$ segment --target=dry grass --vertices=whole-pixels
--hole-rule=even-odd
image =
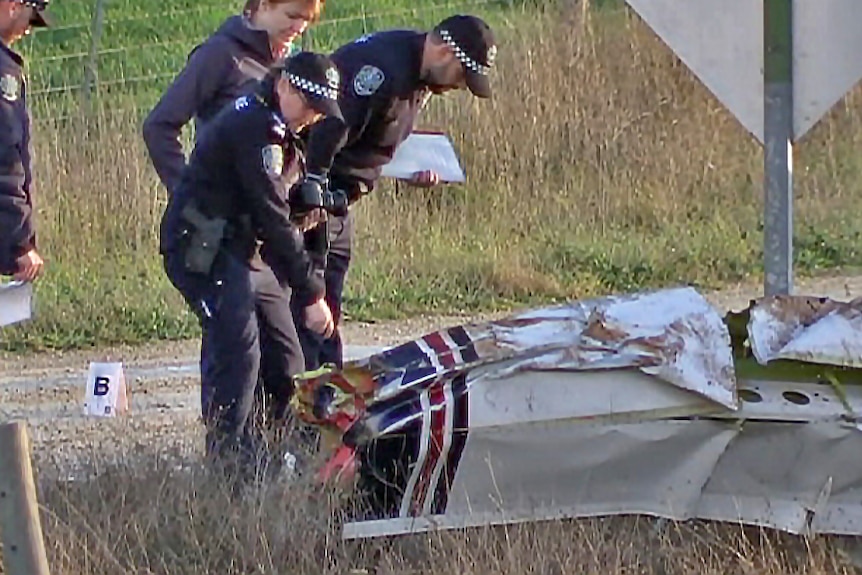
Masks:
[[[176,472],[153,460],[142,467],[121,466],[105,469],[98,479],[84,484],[41,481],[40,496],[43,507],[43,524],[52,572],[56,575],[245,574],[291,573],[296,574],[490,574],[703,575],[837,575],[855,573],[848,560],[845,541],[824,537],[808,539],[755,529],[695,522],[658,524],[654,519],[633,517],[552,522],[493,528],[480,528],[364,542],[345,542],[340,539],[340,526],[351,505],[349,494],[323,491],[310,485],[271,487],[248,494],[242,501],[232,500],[226,487],[198,471]]]
[[[393,316],[420,311],[449,311],[501,307],[681,283],[714,287],[762,272],[761,151],[755,142],[644,24],[629,12],[562,0],[551,9],[493,13],[502,41],[494,101],[481,102],[460,94],[433,101],[421,123],[450,131],[468,170],[469,184],[422,191],[384,185],[359,206],[356,256],[347,289],[347,316]],[[4,347],[57,347],[193,335],[196,327],[162,273],[156,250],[157,223],[166,198],[146,157],[139,129],[142,113],[100,111],[88,119],[39,121],[35,140],[40,194],[37,199],[43,249],[50,260],[50,271],[39,289],[39,320],[1,335]],[[858,247],[862,216],[859,151],[862,125],[857,88],[805,138],[795,159],[797,268],[802,274],[862,263]],[[133,103],[119,99],[110,105],[125,110]]]

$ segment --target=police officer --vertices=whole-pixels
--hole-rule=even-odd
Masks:
[[[331,314],[323,298],[324,281],[313,269],[302,242],[301,231],[319,219],[320,196],[306,200],[302,219],[289,209],[287,187],[303,176],[303,164],[296,133],[322,116],[341,118],[337,100],[339,73],[329,57],[302,51],[274,68],[255,92],[240,98],[215,116],[198,142],[171,196],[161,223],[160,249],[168,277],[201,321],[208,359],[202,372],[202,414],[207,427],[207,451],[210,456],[238,455],[228,461],[243,463],[259,453],[260,439],[249,423],[261,357],[258,322],[250,261],[260,244],[260,255],[282,285],[289,286],[302,309],[301,320],[311,331],[327,336],[335,329]]]
[[[0,275],[11,275],[18,281],[34,281],[42,273],[44,262],[38,252],[33,215],[30,127],[30,118],[26,100],[26,91],[22,57],[11,48],[16,41],[28,34],[32,27],[44,27],[48,25],[45,12],[49,0],[0,0]]]
[[[390,161],[396,148],[412,131],[418,113],[431,95],[459,89],[468,89],[476,96],[488,99],[491,95],[489,76],[497,50],[493,32],[483,20],[475,16],[455,15],[444,20],[429,32],[390,30],[367,35],[338,49],[332,55],[345,80],[339,102],[345,119],[327,118],[311,129],[308,142],[308,178],[324,183],[331,195],[331,213],[328,224],[328,253],[325,260],[326,297],[337,325],[339,321],[343,288],[351,257],[353,221],[346,207],[373,190],[384,165]],[[298,328],[307,370],[314,370],[325,362],[342,366],[343,352],[340,334],[325,340],[303,328]],[[420,186],[435,185],[440,179],[432,172],[420,172],[408,183]],[[317,246],[324,242],[320,236],[327,231],[321,226],[306,235],[306,241]]]
[[[175,190],[186,162],[180,141],[181,129],[194,118],[196,142],[200,138],[218,112],[251,89],[276,61],[288,52],[292,42],[320,17],[325,0],[246,0],[242,13],[226,19],[218,30],[192,51],[187,63],[146,118],[143,127],[143,136],[156,172],[170,194]],[[257,257],[253,257],[252,274],[262,351],[261,382],[256,405],[267,427],[274,426],[277,436],[284,424],[285,406],[283,394],[279,392],[304,365],[301,349],[293,324],[290,307],[290,290],[280,286],[272,270]],[[208,354],[206,347],[201,350],[201,370],[207,370]]]
[[[431,95],[467,88],[479,98],[491,98],[489,77],[498,50],[493,33],[485,22],[475,16],[455,15],[444,20],[428,32],[393,30],[367,35],[338,49],[332,56],[344,79],[339,101],[344,118],[328,118],[311,128],[308,141],[308,180],[320,182],[327,190],[327,206],[330,211],[328,237],[323,241],[324,226],[306,233],[306,242],[316,246],[329,241],[329,249],[323,264],[325,268],[326,298],[337,324],[339,320],[343,287],[350,261],[353,229],[350,213],[345,208],[373,189],[384,165],[390,161],[398,145],[409,136],[419,112]],[[408,433],[402,436],[377,440],[360,452],[359,485],[373,516],[390,515],[406,485],[407,465],[403,455],[415,451],[418,441],[416,434]],[[314,370],[324,363],[342,364],[342,343],[337,333],[329,339],[299,326],[307,370]],[[408,183],[428,187],[438,182],[437,174],[420,171]],[[301,314],[301,305],[296,305],[295,314]]]

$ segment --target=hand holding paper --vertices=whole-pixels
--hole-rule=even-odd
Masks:
[[[441,180],[439,174],[432,170],[426,170],[415,173],[412,178],[408,179],[407,183],[413,186],[427,188],[433,187],[439,184]]]
[[[449,138],[443,133],[415,131],[398,147],[391,161],[382,168],[381,176],[391,177],[411,181],[417,173],[432,172],[437,175],[438,181],[461,183],[465,181],[465,176],[457,156]]]

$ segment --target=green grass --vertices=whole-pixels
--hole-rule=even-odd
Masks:
[[[420,126],[443,128],[451,135],[469,178],[466,185],[427,190],[397,189],[388,181],[358,206],[356,251],[345,294],[348,318],[396,318],[420,312],[480,311],[684,283],[709,289],[762,274],[762,150],[649,30],[616,3],[544,10],[528,4],[493,2],[473,10],[494,22],[501,41],[495,100],[482,103],[460,94],[432,100]],[[194,44],[240,4],[219,6],[210,0],[171,3],[170,11],[198,10],[200,19],[165,16],[164,3],[110,0],[103,46],[108,52],[100,57],[100,87],[90,116],[83,114],[78,90],[38,95],[34,111],[40,241],[50,266],[37,288],[37,319],[0,332],[0,348],[16,350],[69,347],[187,337],[197,334],[195,323],[164,276],[156,250],[158,223],[166,197],[148,160],[140,135],[140,122]],[[858,88],[820,122],[797,148],[795,163],[795,266],[800,275],[861,266],[862,203],[860,199],[862,120]],[[31,89],[42,90],[80,83],[83,59],[55,58],[88,51],[89,3],[71,0],[57,3],[58,30],[37,34],[23,45],[31,59]],[[378,16],[418,5],[407,0],[365,3],[365,19],[343,20],[362,15],[362,2],[330,0],[324,20],[312,33],[315,47],[328,48],[368,30],[391,26],[428,26],[454,10],[423,1],[421,10]],[[112,82],[139,77],[156,78],[124,84]],[[139,42],[161,45],[131,50]]]
[[[183,0],[167,4],[151,0],[105,0],[104,19],[98,45],[97,72],[99,81],[97,93],[111,106],[150,108],[183,65],[191,49],[210,34],[229,16],[239,12],[244,2],[216,2],[212,0]],[[80,93],[90,61],[96,0],[68,0],[51,7],[56,23],[53,29],[40,30],[22,42],[24,52],[30,57],[31,90],[37,93],[33,106],[42,115],[75,114],[80,101]],[[475,6],[497,10],[508,2],[497,0],[424,0],[418,10],[416,1],[405,0],[342,1],[329,2],[322,22],[310,34],[312,48],[320,50],[329,50],[370,30],[396,26],[425,26],[445,15],[452,9]]]

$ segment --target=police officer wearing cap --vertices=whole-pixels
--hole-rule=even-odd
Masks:
[[[20,281],[33,281],[41,275],[45,263],[38,252],[33,214],[30,126],[30,117],[26,99],[26,89],[23,58],[12,49],[12,44],[29,33],[33,27],[44,27],[49,24],[45,12],[49,0],[0,0],[0,275],[10,275]]]
[[[277,61],[292,51],[292,42],[321,16],[325,0],[246,0],[242,14],[229,16],[216,31],[191,51],[187,62],[143,122],[142,135],[156,172],[169,193],[173,193],[187,160],[183,152],[180,135],[184,126],[193,121],[196,142],[220,110],[251,90]],[[280,286],[271,269],[255,256],[252,270],[262,354],[258,394],[255,408],[256,418],[278,441],[288,426],[276,417],[283,410],[277,397],[270,392],[288,385],[292,377],[304,369],[302,350],[293,327],[290,290]],[[206,370],[208,359],[206,349],[201,349],[201,371]]]
[[[215,116],[197,144],[169,200],[160,228],[160,248],[168,276],[202,324],[202,347],[209,357],[202,369],[201,411],[207,428],[207,452],[211,457],[228,456],[227,461],[241,464],[258,460],[261,441],[249,420],[260,367],[261,355],[250,260],[258,252],[281,284],[291,288],[301,310],[301,320],[307,329],[327,337],[334,329],[331,313],[323,298],[323,279],[313,268],[300,234],[320,220],[321,197],[305,197],[300,218],[288,204],[288,186],[304,177],[303,160],[296,133],[322,117],[342,118],[336,98],[341,76],[330,58],[303,51],[272,69],[255,91],[238,99]],[[292,389],[285,388],[281,394],[288,400]],[[292,323],[280,327],[295,333]]]
[[[351,259],[353,224],[347,207],[374,188],[383,166],[391,160],[397,146],[411,134],[418,113],[430,95],[468,88],[476,97],[489,98],[491,94],[489,76],[497,50],[493,32],[482,19],[468,15],[456,15],[445,19],[430,31],[388,30],[364,36],[338,49],[332,55],[344,78],[340,99],[343,118],[328,118],[311,128],[308,143],[308,181],[320,183],[329,201],[328,238],[320,238],[328,230],[322,225],[306,235],[306,240],[316,248],[328,241],[328,252],[322,264],[325,268],[326,298],[337,324],[340,318],[343,286]],[[337,329],[334,337],[326,339],[300,327],[299,332],[308,371],[326,363],[342,364],[343,348]],[[421,186],[435,185],[439,180],[435,173],[420,172],[408,183]]]

